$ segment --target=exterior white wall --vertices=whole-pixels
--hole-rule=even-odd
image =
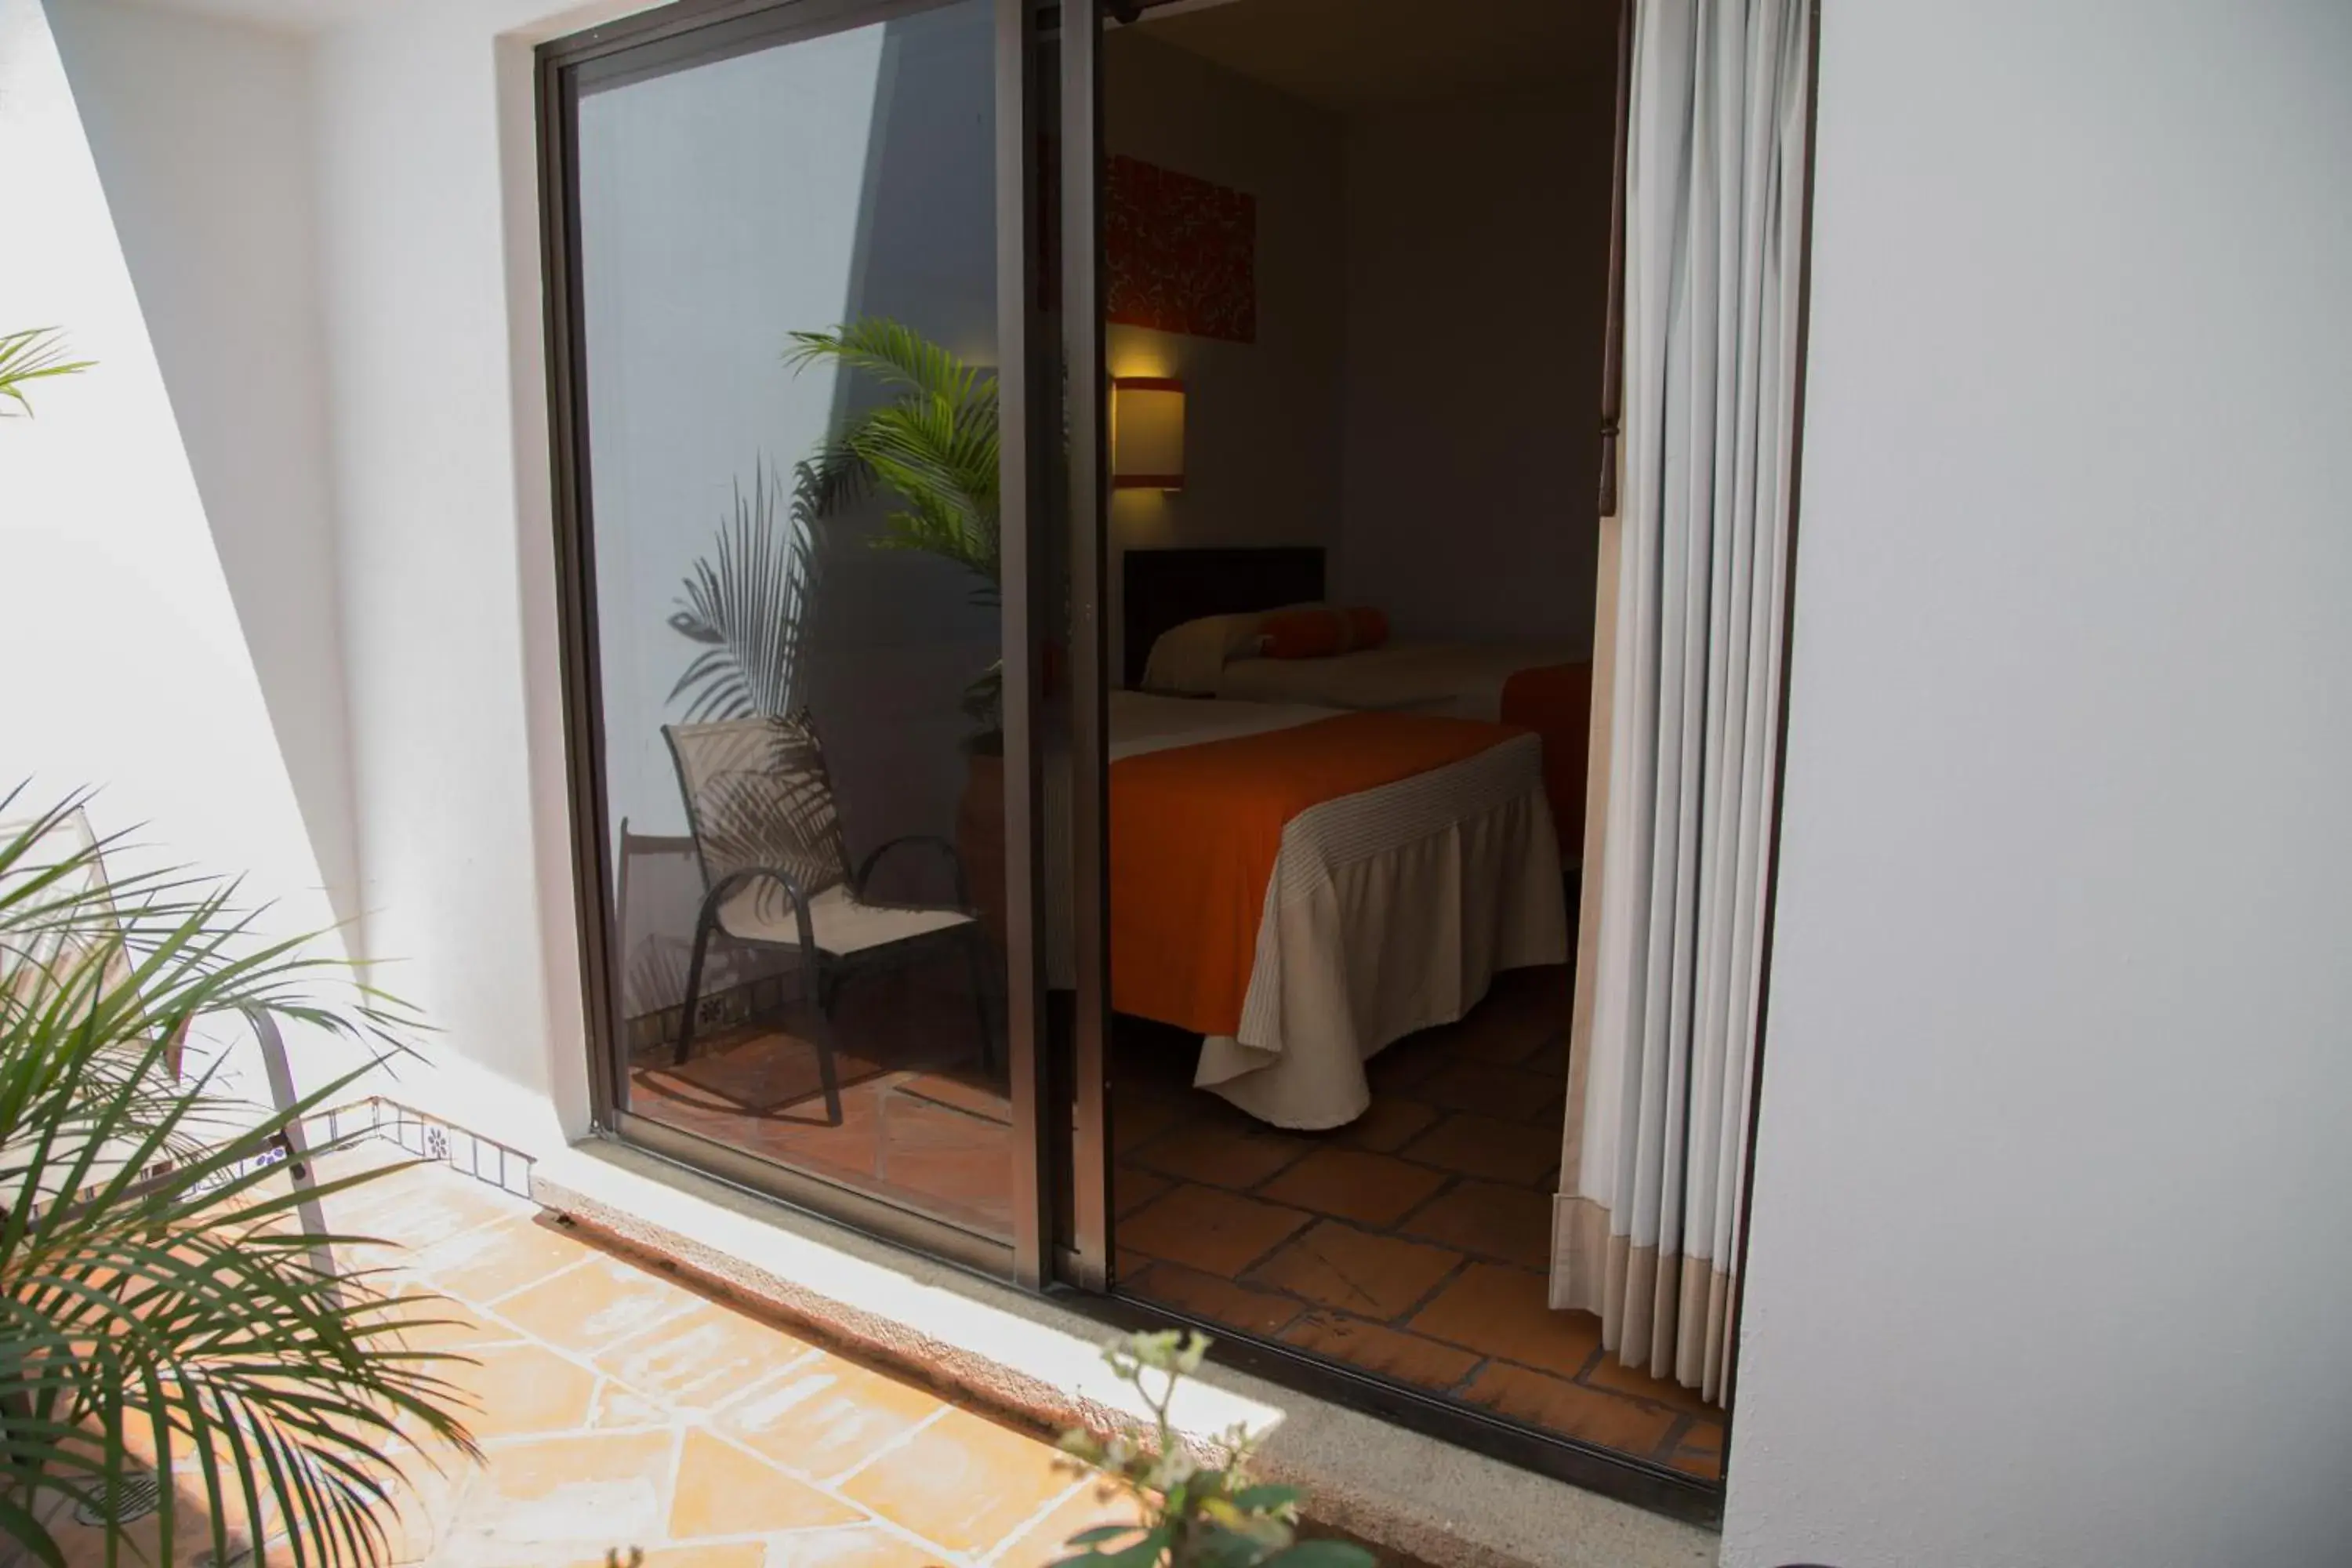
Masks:
[[[172,333],[195,331],[186,296],[158,301],[173,329],[151,331],[122,238],[158,216],[136,180],[121,205],[135,216],[117,224],[85,123],[115,124],[135,81],[101,71],[86,96],[104,109],[78,104],[41,0],[0,0],[0,185],[16,219],[0,248],[0,330],[61,325],[78,356],[99,362],[86,375],[37,384],[37,417],[0,419],[0,791],[32,781],[17,808],[51,803],[79,786],[99,789],[89,814],[97,831],[134,835],[115,868],[179,864],[224,877],[239,876],[268,934],[289,936],[330,927],[335,916],[255,666],[260,637],[242,623],[226,564],[250,563],[253,540],[203,494],[173,397],[232,398],[247,367],[223,363],[173,388],[158,359]],[[355,1059],[298,1039],[297,1077],[314,1085]],[[216,273],[219,255],[191,258],[190,268]],[[340,956],[341,937],[329,933],[315,951]]]
[[[586,1130],[588,1104],[558,668],[530,45],[591,21],[533,0],[431,0],[331,28],[313,42],[330,399],[360,854],[371,959],[443,1029],[443,1069],[404,1090],[457,1121],[527,1149],[546,1149]]]
[[[2352,1100],[2352,9],[2333,2],[2113,5],[1885,0],[1823,10],[1812,306],[1783,849],[1725,1557],[1729,1564],[2337,1564],[2352,1553],[2352,1237],[2343,1184]]]
[[[339,919],[361,923],[354,807],[349,765],[325,425],[308,50],[300,37],[249,25],[90,0],[51,8],[58,39],[233,601],[331,901]]]

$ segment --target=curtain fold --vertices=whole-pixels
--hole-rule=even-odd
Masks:
[[[1572,1082],[1560,1192],[1556,1201],[1551,1304],[1600,1315],[1605,1346],[1629,1364],[1722,1398],[1730,1362],[1729,1319],[1745,1159],[1783,629],[1808,81],[1806,0],[1636,0],[1626,186],[1623,476],[1605,843],[1591,1032]]]

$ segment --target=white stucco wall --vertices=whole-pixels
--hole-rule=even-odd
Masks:
[[[2343,1184],[2352,1080],[2352,10],[2338,3],[1976,5],[1883,0],[1823,8],[1811,332],[1784,839],[1725,1562],[1970,1568],[2341,1563],[2352,1555],[2352,1229]]]
[[[588,11],[556,14],[542,0],[431,0],[349,20],[312,41],[332,444],[360,853],[371,958],[443,1028],[445,1069],[408,1090],[458,1121],[529,1149],[545,1149],[586,1130],[588,1105],[558,669],[530,50],[533,41],[588,24]]]
[[[336,917],[362,925],[328,470],[308,48],[299,36],[236,21],[87,0],[50,7],[58,43],[240,625]]]
[[[318,861],[306,839],[206,511],[73,88],[39,0],[0,0],[0,184],[16,218],[0,254],[0,329],[61,326],[76,356],[98,362],[89,374],[34,385],[35,416],[0,421],[0,670],[6,695],[0,734],[0,789],[31,779],[31,798],[47,801],[80,786],[100,789],[90,816],[101,834],[134,828],[157,855],[226,874],[247,873],[255,900],[279,901],[282,930],[331,923]]]

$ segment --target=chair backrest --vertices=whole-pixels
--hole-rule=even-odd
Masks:
[[[789,872],[808,898],[849,879],[849,865],[830,781],[814,724],[805,712],[792,719],[768,717],[665,726],[707,889],[741,869],[763,866]]]

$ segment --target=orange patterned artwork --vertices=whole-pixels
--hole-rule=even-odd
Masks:
[[[1106,167],[1103,239],[1106,273],[1106,316],[1111,321],[1173,332],[1247,343],[1255,338],[1255,196],[1123,155],[1112,155]]]

